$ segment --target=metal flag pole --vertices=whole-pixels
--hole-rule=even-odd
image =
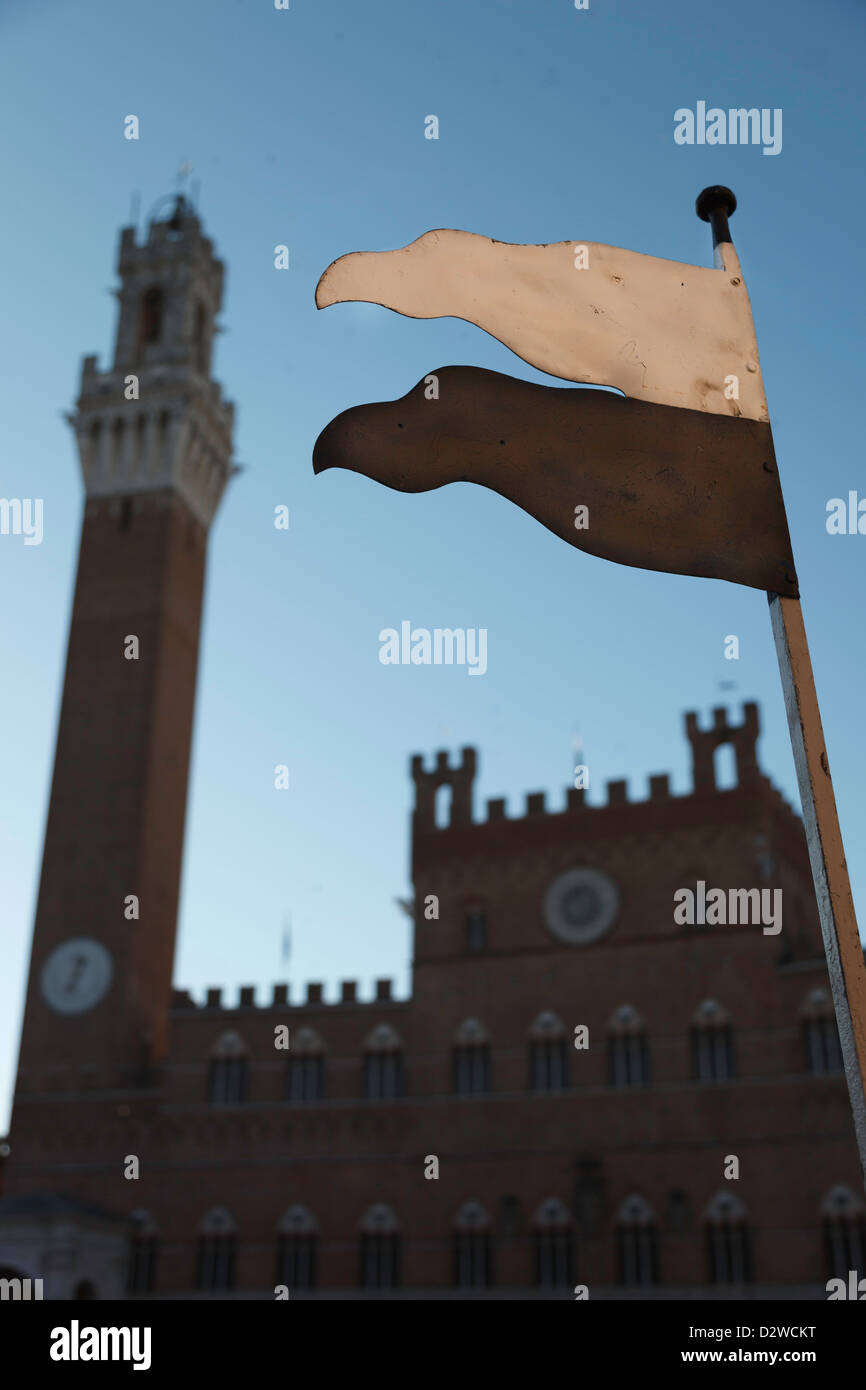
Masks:
[[[861,1164],[866,1177],[866,965],[857,925],[800,600],[771,592],[767,594],[801,802],[807,842],[844,1064]],[[696,203],[697,214],[712,225],[714,249],[730,241],[727,220],[737,203],[729,189],[717,187],[703,190]]]

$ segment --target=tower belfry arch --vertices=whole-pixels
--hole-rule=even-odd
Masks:
[[[713,709],[713,723],[708,730],[700,730],[696,713],[690,712],[685,717],[685,731],[691,747],[694,792],[716,791],[716,753],[719,748],[729,747],[733,750],[737,785],[748,785],[760,776],[757,758],[756,747],[760,729],[758,706],[752,701],[743,705],[743,721],[738,725],[730,724],[727,709],[723,707]]]

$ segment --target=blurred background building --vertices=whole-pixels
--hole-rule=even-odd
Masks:
[[[574,1298],[577,1285],[594,1297],[823,1297],[826,1279],[866,1265],[860,1176],[802,824],[757,763],[758,707],[747,703],[739,723],[716,709],[709,727],[686,715],[694,790],[674,797],[665,774],[651,777],[648,799],[630,800],[625,781],[608,782],[605,805],[588,806],[583,789],[570,789],[560,809],[533,792],[517,819],[496,799],[478,817],[472,804],[477,751],[412,760],[413,977],[410,998],[394,999],[388,979],[365,1001],[350,980],[333,1003],[315,983],[296,1001],[283,983],[263,1002],[247,987],[230,1007],[215,988],[201,1001],[171,987],[208,529],[232,471],[232,413],[209,369],[224,270],[193,209],[179,196],[138,243],[133,227],[121,233],[119,311],[113,364],[104,372],[86,357],[74,423],[87,496],[12,1121],[0,1205],[0,1275],[43,1279],[46,1298],[273,1298],[279,1286],[295,1297]],[[677,925],[673,894],[701,883],[726,890],[782,889],[783,930],[766,934],[760,925]],[[717,756],[732,747],[737,784],[717,786]]]

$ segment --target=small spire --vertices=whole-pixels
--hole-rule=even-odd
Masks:
[[[180,231],[183,218],[188,214],[188,206],[185,198],[183,194],[179,192],[176,196],[174,209],[172,215],[167,224],[170,229],[175,232]]]

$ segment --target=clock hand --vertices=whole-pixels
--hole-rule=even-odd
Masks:
[[[86,965],[86,957],[80,954],[75,957],[73,971],[66,986],[66,993],[73,993],[77,987],[79,979]]]

